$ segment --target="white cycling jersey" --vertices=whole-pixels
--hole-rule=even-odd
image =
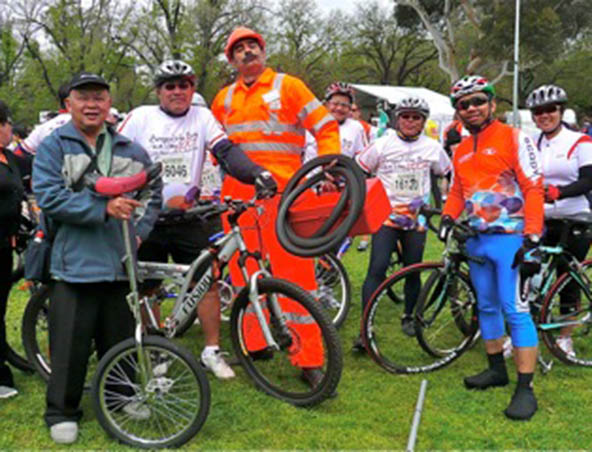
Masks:
[[[452,164],[441,145],[435,140],[421,134],[416,141],[409,142],[402,140],[397,134],[395,130],[387,129],[385,133],[356,157],[356,161],[366,172],[374,174],[380,179],[387,193],[393,210],[390,217],[385,224],[405,229],[412,229],[417,227],[418,211],[422,205],[428,204],[431,190],[430,174],[431,170],[437,175],[445,175],[451,170]]]
[[[339,125],[339,131],[341,147],[341,154],[352,158],[364,149],[367,145],[366,133],[362,125],[359,121],[349,118],[347,118],[343,123]],[[314,136],[307,131],[306,134],[306,139],[303,162],[306,162],[318,156],[317,145]]]
[[[174,117],[167,114],[157,106],[141,106],[130,112],[120,127],[119,132],[143,146],[154,162],[163,162],[163,209],[181,209],[189,207],[193,202],[195,192],[201,185],[203,168],[206,157],[206,148],[212,148],[223,139],[227,139],[227,135],[209,109],[195,106],[191,106],[188,112],[180,117]]]
[[[570,184],[578,180],[580,167],[592,165],[592,138],[584,134],[562,127],[559,133],[550,140],[542,133],[535,139],[541,154],[541,159],[545,185],[551,185],[562,186]],[[585,194],[556,201],[552,203],[545,203],[545,218],[556,218],[577,213],[591,211]]]
[[[37,149],[43,140],[48,136],[56,129],[68,123],[71,119],[71,114],[66,112],[67,113],[62,113],[47,121],[36,126],[26,139],[24,139],[21,143],[24,149],[32,154],[35,154]]]

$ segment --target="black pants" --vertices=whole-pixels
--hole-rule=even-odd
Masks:
[[[79,406],[83,391],[91,345],[93,339],[99,359],[114,345],[133,335],[134,327],[133,317],[124,297],[130,292],[128,282],[70,283],[60,281],[52,283],[50,291],[49,328],[52,373],[47,387],[45,420],[48,426],[67,421],[79,421],[82,415],[82,411]]]
[[[12,256],[12,249],[8,246],[3,246],[0,243],[0,275],[2,275],[0,278],[0,385],[10,386],[14,386],[12,374],[10,369],[6,363],[8,348],[6,341],[6,330],[5,317],[8,298],[12,283],[11,278],[13,257]]]
[[[563,288],[560,295],[560,314],[566,314],[578,308],[580,298],[580,291],[579,286],[574,280]],[[590,240],[580,237],[575,237],[571,234],[567,239],[566,249],[580,261],[584,260],[590,247]],[[548,246],[555,246],[560,242],[563,223],[559,221],[547,220],[545,223],[546,231],[543,239],[543,243]],[[557,268],[557,278],[568,271],[568,266],[562,262]]]
[[[396,250],[397,244],[401,243],[403,263],[405,267],[415,263],[421,262],[426,240],[426,232],[419,232],[415,230],[402,230],[383,225],[372,238],[370,261],[367,275],[362,288],[362,312],[363,312],[371,296],[381,283],[385,280],[392,253]],[[419,275],[406,278],[404,286],[405,304],[405,313],[410,314],[416,302],[421,286]]]

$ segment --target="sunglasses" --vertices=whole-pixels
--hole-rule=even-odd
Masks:
[[[458,110],[466,110],[472,106],[478,107],[483,105],[489,102],[489,97],[479,96],[457,102],[456,106]]]
[[[167,91],[172,91],[176,88],[178,88],[183,91],[189,89],[192,85],[190,82],[186,81],[181,81],[176,83],[170,82],[163,84],[163,88]]]
[[[554,104],[552,105],[543,106],[535,108],[531,111],[534,116],[539,116],[543,114],[550,114],[554,113],[560,109],[561,108],[557,105]]]
[[[329,104],[335,108],[340,107],[349,109],[351,108],[351,104],[343,102],[330,101]]]
[[[416,121],[423,120],[423,116],[419,115],[406,114],[402,114],[398,117],[408,121]]]

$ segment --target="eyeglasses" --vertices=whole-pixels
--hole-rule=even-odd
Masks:
[[[165,83],[163,86],[166,91],[172,91],[176,88],[178,88],[183,91],[189,89],[192,85],[190,82],[186,81],[181,81],[176,83],[172,82]]]
[[[457,102],[456,107],[459,110],[466,110],[472,106],[478,107],[483,105],[489,102],[489,98],[484,96],[479,96],[475,97]]]
[[[539,116],[543,114],[550,114],[554,113],[560,109],[560,107],[555,104],[551,104],[553,105],[548,105],[535,108],[531,110],[533,115],[535,116]]]
[[[334,108],[340,107],[348,109],[351,109],[351,104],[343,102],[331,101],[327,103]]]
[[[408,121],[418,121],[423,120],[423,116],[415,114],[402,114],[398,117]]]

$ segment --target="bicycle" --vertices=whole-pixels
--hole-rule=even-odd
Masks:
[[[407,374],[433,371],[450,364],[472,345],[479,336],[476,306],[476,297],[465,265],[469,260],[482,261],[466,253],[465,242],[473,233],[463,222],[457,222],[446,242],[443,262],[424,262],[405,267],[391,275],[379,286],[370,299],[365,309],[361,327],[363,343],[372,359],[389,372]],[[398,322],[403,316],[406,299],[412,306],[415,331],[415,337],[406,336]],[[421,210],[431,228],[430,218],[440,211],[425,207]],[[415,300],[408,299],[413,292],[409,287],[414,284],[417,295]],[[411,343],[414,338],[417,342],[418,348]]]
[[[28,243],[32,238],[37,222],[37,217],[34,210],[32,199],[24,198],[22,205],[21,216],[18,230],[15,236],[13,257],[13,269],[11,275],[12,288],[7,301],[6,324],[7,361],[16,368],[27,373],[32,373],[35,369],[27,358],[22,340],[21,319],[23,315],[22,301],[16,298],[22,298],[24,293],[33,294],[37,290],[37,286],[29,282],[19,284],[24,276],[24,253]]]
[[[147,262],[137,262],[137,271],[140,280],[157,279],[170,281],[150,297],[143,297],[139,302],[145,314],[145,327],[150,331],[170,339],[177,336],[179,328],[189,328],[193,322],[196,306],[216,281],[221,279],[225,267],[233,255],[238,254],[238,262],[247,286],[241,290],[232,303],[230,323],[232,345],[240,363],[259,389],[270,395],[298,406],[311,406],[320,403],[333,393],[340,380],[342,368],[342,352],[337,332],[320,305],[308,292],[286,281],[272,278],[260,253],[248,251],[238,224],[239,217],[250,209],[260,209],[253,200],[246,202],[226,198],[223,203],[196,207],[186,212],[184,218],[198,217],[205,219],[210,216],[227,213],[231,229],[228,233],[215,236],[209,249],[203,251],[192,264],[187,265]],[[318,328],[323,354],[321,361],[323,378],[315,388],[311,388],[299,378],[300,368],[291,364],[290,357],[309,344],[292,325],[299,321],[305,321]],[[29,336],[25,342],[37,368],[51,369],[47,356],[35,355],[35,344],[39,345],[41,333],[37,333],[41,316],[35,314],[31,307],[31,313],[27,318],[29,325],[23,328]],[[246,315],[249,311],[257,314],[257,324],[263,334],[267,346],[261,350],[249,351],[245,334]],[[298,314],[284,311],[277,298],[287,299],[289,303],[297,305]],[[246,266],[247,259],[254,259],[259,269],[249,276]],[[165,320],[161,323],[154,312],[158,310],[164,314]]]

